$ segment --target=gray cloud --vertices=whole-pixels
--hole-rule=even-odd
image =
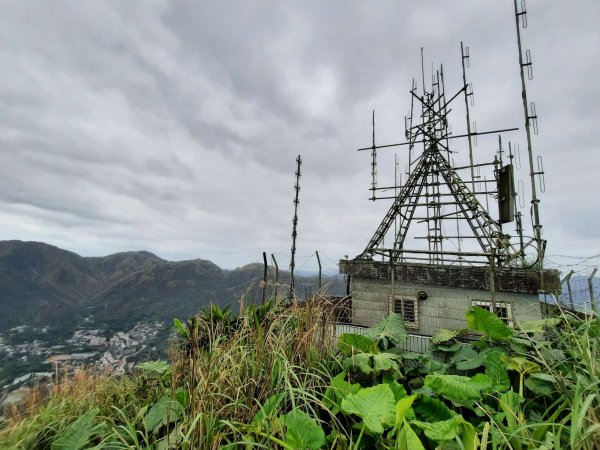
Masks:
[[[426,69],[443,62],[448,92],[460,89],[460,40],[470,46],[472,58],[469,76],[476,90],[475,116],[479,130],[523,124],[511,2],[482,3],[469,0],[454,2],[230,2],[162,2],[5,2],[0,26],[0,239],[43,240],[89,256],[131,249],[147,249],[169,259],[203,257],[229,268],[260,258],[262,250],[288,256],[296,154],[304,155],[299,228],[299,255],[310,255],[317,249],[330,260],[361,252],[389,205],[369,202],[369,156],[354,149],[371,144],[370,110],[377,110],[377,141],[381,143],[403,141],[403,118],[409,107],[411,78],[420,78],[420,46],[425,48]],[[537,102],[541,134],[534,139],[536,153],[544,155],[547,190],[541,205],[549,253],[584,254],[600,246],[600,236],[592,223],[597,214],[598,122],[600,118],[597,74],[600,36],[595,23],[600,7],[594,0],[550,6],[533,0],[529,1],[529,26],[522,35],[534,58],[535,79],[528,85],[531,98]],[[381,152],[381,181],[393,179],[393,151]],[[482,160],[492,156],[497,140],[481,138],[476,152]],[[456,133],[465,128],[461,104],[456,105],[453,128]],[[523,131],[505,137],[525,148]],[[465,157],[465,144],[456,144],[457,159]],[[518,176],[527,182],[526,167]]]

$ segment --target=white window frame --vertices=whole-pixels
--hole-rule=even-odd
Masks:
[[[498,315],[501,320],[511,328],[514,326],[514,321],[512,308],[512,304],[508,302],[496,301],[496,309],[502,308],[506,310],[506,317]],[[491,300],[488,300],[471,298],[471,306],[479,306],[491,312],[492,306]]]
[[[403,317],[404,323],[406,328],[415,329],[419,327],[419,303],[417,297],[410,297],[403,295],[396,295],[392,298],[391,294],[388,298],[389,304],[389,313],[394,313],[398,314]],[[413,304],[414,312],[414,321],[408,321],[405,315],[402,310],[404,309],[405,302],[410,302]],[[396,301],[400,301],[401,309],[400,311],[396,311]]]

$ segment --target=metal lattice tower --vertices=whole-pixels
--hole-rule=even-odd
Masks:
[[[533,225],[534,236],[525,244],[521,216],[517,210],[513,174],[513,150],[509,142],[510,161],[504,164],[501,134],[518,130],[518,128],[507,128],[477,133],[475,124],[471,123],[470,108],[473,104],[473,88],[466,78],[466,69],[469,65],[469,49],[461,43],[462,87],[448,99],[445,91],[443,67],[433,73],[431,85],[426,88],[423,62],[421,94],[417,94],[417,85],[413,79],[411,91],[411,111],[405,119],[406,142],[377,146],[375,142],[375,116],[373,111],[373,144],[358,151],[371,150],[371,200],[393,199],[393,203],[362,253],[356,258],[368,260],[380,256],[394,262],[426,263],[432,265],[482,265],[494,267],[526,267],[525,249],[535,250],[537,263],[543,256],[543,243],[539,236],[539,222],[535,189],[533,195],[536,215]],[[379,186],[377,182],[377,149],[408,146],[408,167],[406,181],[399,186],[395,180],[394,186]],[[498,134],[499,149],[492,161],[475,163],[472,146],[477,144],[477,136]],[[449,115],[462,96],[468,125],[465,134],[452,134]],[[468,163],[458,167],[454,162],[461,143],[468,143]],[[517,219],[517,244],[513,243],[510,236],[503,230],[502,225]],[[414,227],[418,230],[414,239],[426,240],[425,248],[413,248],[408,237]],[[481,168],[492,169],[490,179],[480,174]],[[498,215],[490,212],[490,201],[500,209]],[[394,196],[377,196],[379,191],[392,191]],[[520,58],[521,70],[525,66]]]

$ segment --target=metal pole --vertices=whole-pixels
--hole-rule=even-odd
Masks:
[[[275,266],[275,288],[274,297],[277,302],[278,291],[278,287],[279,275],[278,265],[276,260],[274,254],[271,254],[272,259]]]
[[[267,283],[268,271],[267,273],[268,268],[266,252],[263,252],[264,271],[263,276],[263,286],[262,299],[261,304],[264,304],[266,299],[266,295]]]
[[[390,309],[393,313],[395,302],[395,273],[394,258],[392,257],[392,253],[390,250],[389,258],[390,256],[390,261],[391,279],[392,289],[391,304],[392,305],[388,304],[387,313],[388,316],[390,312]],[[402,314],[403,312],[403,304],[402,306]]]
[[[594,268],[589,278],[588,277],[588,282],[590,297],[592,310],[597,313],[598,312],[593,290],[593,279],[598,269]]]
[[[569,300],[571,308],[571,310],[574,310],[574,305],[572,296],[572,292],[570,283],[570,279],[574,272],[572,269],[567,275],[561,282],[561,286],[566,282],[567,284]]]
[[[533,220],[534,236],[536,241],[538,257],[538,266],[540,273],[543,273],[543,247],[541,235],[541,231],[542,225],[540,224],[539,211],[539,204],[540,200],[537,197],[535,183],[535,172],[533,158],[533,154],[531,138],[531,126],[528,108],[524,67],[520,32],[519,23],[520,17],[526,13],[525,10],[519,13],[517,4],[517,0],[514,1],[518,49],[522,91],[522,98],[525,117],[525,125],[528,148],[528,155],[532,196],[531,202],[533,209]]]
[[[489,282],[490,286],[491,304],[492,313],[496,314],[496,300],[495,277],[495,255],[496,249],[493,247],[491,251],[492,255],[490,261],[490,275]]]
[[[294,207],[293,227],[292,236],[291,261],[290,266],[290,286],[289,299],[292,300],[294,299],[294,278],[295,258],[296,246],[297,228],[298,218],[297,213],[299,201],[299,193],[300,187],[299,182],[301,174],[301,163],[302,165],[301,155],[298,155],[296,160],[297,164],[297,169],[295,173],[296,177]]]
[[[377,154],[375,140],[375,110],[373,110],[372,115],[372,164],[371,162],[372,168],[372,196],[371,200],[375,201],[375,192],[377,185],[377,159],[376,161]]]
[[[463,85],[465,105],[466,111],[467,131],[467,135],[469,147],[469,154],[472,188],[472,192],[475,193],[474,174],[473,147],[472,144],[471,132],[470,111],[468,101],[468,97],[466,77],[465,60],[469,58],[469,55],[465,55],[463,43],[461,40],[461,59],[462,63]]]
[[[318,288],[320,291],[322,284],[322,268],[320,259],[318,251],[315,251],[319,269]]]

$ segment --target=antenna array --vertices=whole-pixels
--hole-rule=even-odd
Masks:
[[[404,118],[406,142],[376,146],[375,137],[375,111],[372,118],[373,133],[371,146],[357,150],[371,150],[371,200],[393,199],[393,203],[358,259],[372,259],[377,255],[393,263],[402,262],[426,263],[433,265],[486,265],[492,267],[524,267],[537,264],[541,271],[545,242],[541,238],[541,225],[539,219],[539,202],[535,187],[535,178],[540,176],[540,190],[543,185],[543,164],[539,157],[537,170],[533,168],[533,154],[531,146],[531,130],[537,133],[537,117],[534,103],[528,105],[525,82],[525,72],[530,80],[533,76],[530,50],[522,53],[519,27],[527,24],[524,0],[519,11],[515,0],[515,11],[524,108],[531,182],[533,237],[524,236],[522,216],[516,205],[523,195],[522,183],[515,190],[514,177],[515,164],[520,169],[520,155],[517,144],[508,143],[508,161],[506,161],[501,135],[518,130],[514,127],[478,132],[470,110],[474,105],[473,85],[467,81],[467,69],[470,65],[470,50],[461,43],[462,87],[451,96],[446,94],[443,65],[432,71],[431,84],[426,87],[423,52],[421,48],[421,92],[413,78],[410,92],[411,102],[410,113]],[[377,182],[377,164],[378,150],[407,146],[408,162],[405,183],[398,180],[398,160],[396,154],[394,161],[394,186],[379,186]],[[498,135],[498,149],[492,161],[476,162],[474,152],[478,136]],[[454,135],[449,122],[453,109],[460,108],[457,100],[463,96],[467,133]],[[463,165],[455,164],[461,139],[468,144],[468,163]],[[517,245],[511,241],[512,237],[504,232],[503,224],[516,221]],[[425,242],[425,248],[409,244],[411,238]],[[498,219],[490,211],[490,201],[498,206]],[[534,263],[525,262],[531,248],[535,253]],[[489,179],[481,174],[482,169],[490,169],[494,176]],[[393,195],[385,194],[393,190]]]

